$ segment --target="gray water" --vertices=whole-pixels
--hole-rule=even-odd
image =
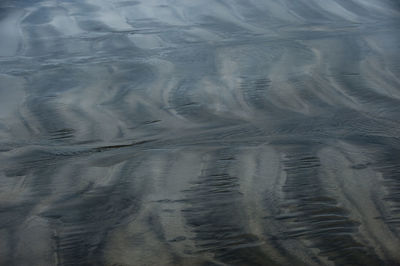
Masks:
[[[1,0],[0,5],[0,265],[140,265],[400,265],[400,3],[395,0],[106,0]]]

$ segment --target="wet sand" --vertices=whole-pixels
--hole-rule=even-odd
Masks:
[[[394,0],[247,0],[195,0],[86,0],[56,1],[34,0],[3,0],[0,4],[0,265],[195,265],[400,265],[400,4]]]

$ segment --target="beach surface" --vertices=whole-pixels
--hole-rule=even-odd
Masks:
[[[56,265],[165,266],[258,265],[400,265],[400,3],[394,0],[111,0],[1,0],[0,5],[0,265],[14,266]]]

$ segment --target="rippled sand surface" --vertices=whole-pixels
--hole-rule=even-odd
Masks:
[[[0,5],[0,265],[111,265],[116,266],[173,265],[400,265],[400,3],[396,0],[85,0],[1,0]]]

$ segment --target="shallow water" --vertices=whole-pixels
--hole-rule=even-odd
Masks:
[[[400,4],[394,0],[195,0],[71,0],[67,1],[3,0],[0,4],[0,265],[339,265],[400,265]]]

